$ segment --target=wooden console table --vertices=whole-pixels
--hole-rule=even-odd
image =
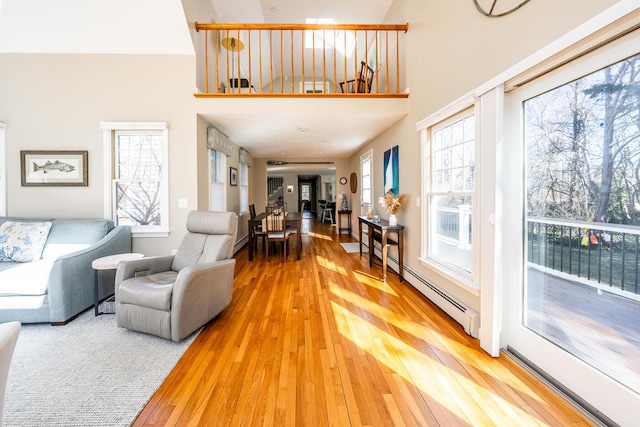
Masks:
[[[352,211],[350,210],[337,210],[336,212],[338,228],[337,229],[337,234],[341,234],[342,230],[344,230],[348,231],[348,234],[351,235],[351,217]],[[341,222],[342,215],[346,215],[347,217],[347,225],[346,227],[342,227],[342,220]]]
[[[387,275],[387,258],[389,246],[398,246],[399,263],[398,272],[401,283],[403,280],[403,242],[404,226],[400,225],[390,226],[387,220],[380,219],[377,223],[363,216],[358,216],[359,242],[359,248],[360,256],[362,256],[362,236],[363,224],[367,225],[367,233],[368,239],[370,267],[372,266],[374,254],[373,242],[376,241],[380,242],[381,246],[382,259],[383,281],[386,281]],[[395,240],[389,238],[389,234],[395,234]]]

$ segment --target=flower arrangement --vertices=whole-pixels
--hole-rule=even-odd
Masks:
[[[379,204],[385,208],[389,214],[394,215],[400,211],[408,196],[406,193],[399,194],[398,196],[395,196],[391,190],[386,193],[384,197],[379,197]]]

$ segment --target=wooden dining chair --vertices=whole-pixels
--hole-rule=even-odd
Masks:
[[[263,229],[265,232],[266,252],[267,262],[269,258],[271,243],[278,242],[283,242],[284,261],[286,262],[288,241],[292,231],[286,229],[286,211],[284,207],[272,206],[266,206],[266,216],[263,222]]]
[[[361,61],[361,65],[359,73],[357,79],[353,79],[345,81],[339,83],[340,87],[342,93],[370,93],[375,73],[375,71],[363,61]]]
[[[260,236],[261,237],[263,242],[263,248],[265,244],[265,232],[262,228],[262,227],[261,223],[260,225],[253,225],[253,232],[255,237],[254,242],[254,248],[257,249],[257,240]],[[249,207],[250,218],[253,219],[257,216],[256,215],[255,204],[250,204]]]

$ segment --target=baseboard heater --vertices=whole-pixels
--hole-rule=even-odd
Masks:
[[[412,283],[419,291],[445,312],[463,327],[465,332],[473,337],[478,338],[479,334],[480,318],[479,313],[455,299],[426,280],[421,276],[411,269],[405,266],[404,271],[420,282],[421,286],[417,286]],[[405,280],[407,278],[405,273]]]
[[[464,331],[475,338],[479,337],[480,318],[479,313],[454,298],[434,285],[430,283],[416,272],[405,265],[404,268],[404,279],[451,317],[464,328]],[[389,254],[387,258],[390,265],[395,264],[396,270],[399,263],[397,258]],[[379,245],[374,243],[374,251],[379,255],[380,250]],[[362,246],[367,246],[364,242]],[[418,284],[414,281],[418,280]]]

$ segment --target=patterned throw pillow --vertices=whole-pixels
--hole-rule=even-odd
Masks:
[[[28,262],[35,261],[41,258],[42,252],[52,224],[51,222],[21,222],[5,221],[0,227],[0,261]]]

